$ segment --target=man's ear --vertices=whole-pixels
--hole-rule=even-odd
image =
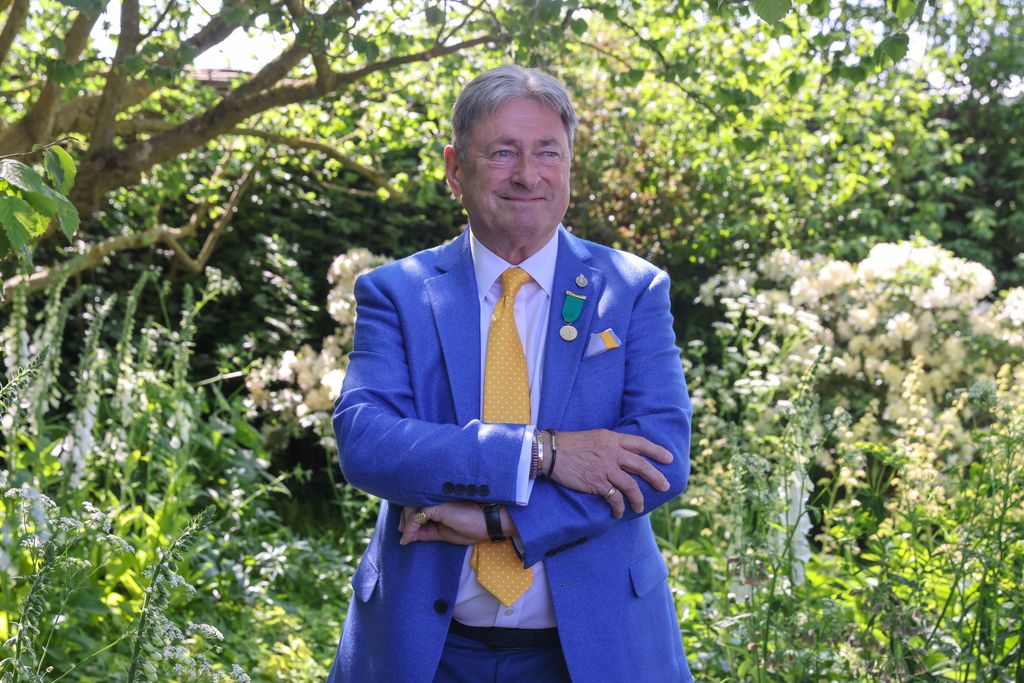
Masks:
[[[461,166],[456,151],[452,145],[447,145],[444,150],[444,157],[447,183],[454,197],[461,198],[462,194],[462,188],[460,178]]]

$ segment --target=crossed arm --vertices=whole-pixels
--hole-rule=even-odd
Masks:
[[[667,277],[659,273],[636,299],[626,342],[627,355],[620,421],[609,429],[558,432],[558,458],[550,477],[535,482],[529,506],[514,506],[514,483],[511,476],[493,486],[490,496],[469,501],[437,496],[437,480],[458,467],[465,481],[482,481],[483,472],[514,472],[525,432],[520,425],[490,425],[475,421],[463,426],[433,424],[405,416],[416,415],[395,302],[379,287],[365,276],[357,282],[358,318],[355,349],[335,419],[343,470],[353,485],[405,506],[402,522],[403,542],[432,541],[471,544],[488,538],[479,502],[505,503],[501,513],[505,534],[519,537],[529,565],[542,558],[545,551],[578,538],[599,535],[619,518],[638,516],[676,496],[684,488],[688,474],[690,408],[671,324]],[[419,525],[411,517],[420,509],[429,522]],[[378,453],[389,453],[387,458],[373,457]]]

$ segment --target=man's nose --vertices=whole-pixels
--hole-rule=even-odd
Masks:
[[[516,183],[529,188],[535,187],[538,183],[540,179],[539,167],[536,159],[530,153],[521,155],[513,168],[512,180]]]

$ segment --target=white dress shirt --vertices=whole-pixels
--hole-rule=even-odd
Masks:
[[[541,249],[518,265],[530,275],[532,280],[524,284],[518,292],[514,306],[516,324],[525,353],[530,389],[532,424],[528,426],[517,474],[516,503],[526,505],[534,482],[529,479],[533,432],[539,413],[544,349],[558,246],[559,226],[554,235]],[[547,580],[542,562],[533,565],[533,584],[512,606],[507,608],[477,582],[476,572],[469,565],[470,547],[464,561],[453,616],[457,621],[471,626],[521,628],[546,628],[555,626],[555,617]],[[489,250],[471,232],[470,243],[480,304],[481,410],[483,402],[483,379],[485,375],[486,353],[491,317],[502,294],[501,274],[512,265]]]

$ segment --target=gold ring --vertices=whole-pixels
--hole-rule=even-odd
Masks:
[[[607,499],[614,495],[617,491],[617,490],[613,485],[610,489],[603,497]]]
[[[415,513],[413,518],[414,522],[419,525],[423,525],[427,523],[429,519],[427,515],[424,511],[420,510]]]

